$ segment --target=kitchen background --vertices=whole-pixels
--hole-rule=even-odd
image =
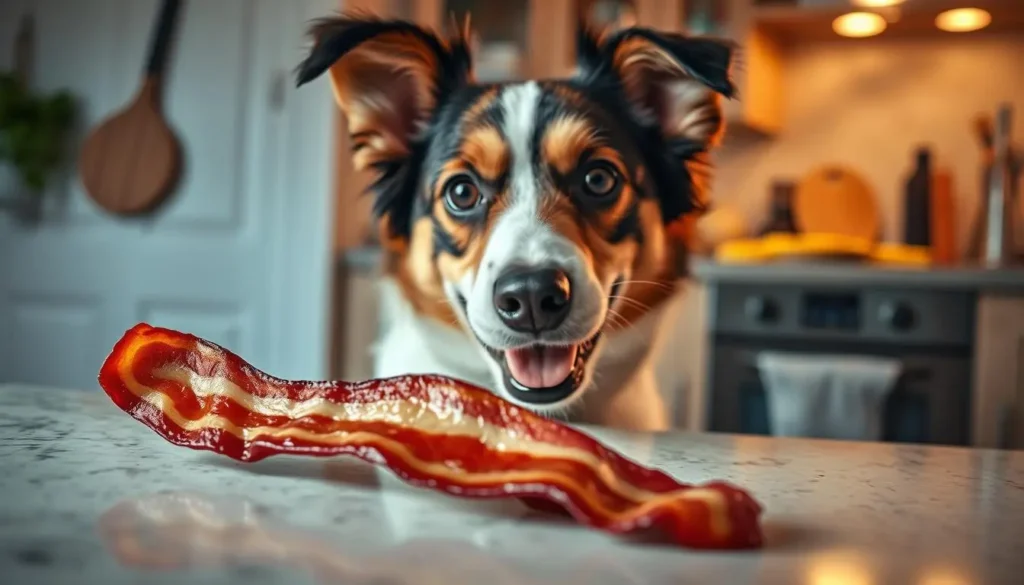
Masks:
[[[694,270],[675,326],[658,363],[659,380],[681,428],[1024,448],[1024,273],[1016,259],[1024,249],[1024,207],[1015,170],[1024,154],[1024,3],[1017,0],[505,0],[348,0],[340,4],[440,27],[451,14],[472,13],[480,79],[503,79],[568,74],[572,68],[575,24],[579,14],[612,26],[633,24],[733,38],[745,49],[736,77],[741,99],[727,103],[727,139],[716,155],[712,207],[693,232]],[[119,334],[139,320],[188,330],[231,347],[274,374],[296,378],[370,377],[373,345],[379,331],[375,288],[379,267],[364,189],[370,179],[351,170],[344,130],[324,82],[293,90],[289,74],[304,53],[304,23],[339,6],[338,0],[183,2],[162,88],[165,116],[184,152],[181,180],[164,203],[142,213],[129,213],[85,188],[78,157],[89,133],[133,98],[165,0],[1,0],[0,5],[0,64],[26,68],[32,89],[41,93],[69,90],[78,108],[67,149],[39,197],[28,195],[9,154],[0,161],[5,186],[0,201],[0,381],[95,390],[95,369]],[[993,159],[1009,179],[986,190],[982,180]],[[1010,236],[994,245],[969,246],[1005,226]],[[912,182],[923,147],[928,164]],[[984,221],[987,200],[998,214]],[[2,132],[17,127],[7,116]],[[998,147],[1004,134],[1014,148]]]
[[[658,363],[659,382],[681,428],[987,446],[1024,446],[1024,379],[1018,365],[1024,355],[1024,273],[1016,265],[1024,230],[1016,229],[993,268],[984,268],[984,177],[1001,111],[1009,113],[1011,141],[1024,131],[1024,84],[1024,4],[927,0],[710,1],[626,0],[503,3],[500,8],[471,1],[393,3],[362,0],[376,9],[389,4],[396,14],[425,21],[468,10],[484,43],[479,47],[484,77],[506,78],[567,73],[572,68],[572,28],[579,13],[613,25],[639,24],[732,38],[744,46],[743,61],[735,72],[741,99],[727,103],[728,130],[724,145],[716,154],[712,211],[699,221],[693,242],[694,270],[677,324]],[[336,235],[340,259],[336,305],[345,309],[338,313],[337,374],[361,377],[371,373],[370,343],[379,325],[372,311],[377,256],[364,212],[349,213],[359,202],[354,187],[342,188]],[[1005,216],[1020,224],[1023,204],[1009,192]],[[781,222],[804,234],[768,233]],[[929,167],[917,170],[921,150]],[[773,207],[791,210],[779,219]]]

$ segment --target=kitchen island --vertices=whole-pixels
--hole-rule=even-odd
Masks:
[[[255,464],[241,464],[217,455],[174,447],[114,407],[98,388],[79,391],[0,385],[0,493],[0,575],[14,584],[224,583],[269,584],[399,583],[502,584],[697,584],[921,585],[1020,584],[1024,564],[1024,452],[675,433],[648,435],[584,428],[637,461],[661,468],[687,482],[726,479],[748,489],[764,505],[765,547],[756,551],[704,552],[674,549],[653,540],[619,539],[504,502],[465,501],[409,488],[388,474],[351,459],[272,458]]]

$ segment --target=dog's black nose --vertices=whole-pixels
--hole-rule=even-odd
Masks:
[[[507,326],[515,331],[538,333],[555,329],[562,323],[569,312],[571,299],[570,281],[565,273],[555,268],[532,269],[514,268],[509,270],[497,279],[494,290],[493,303],[498,315]]]

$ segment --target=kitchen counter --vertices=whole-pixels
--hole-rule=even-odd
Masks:
[[[765,505],[765,549],[728,553],[679,550],[650,541],[627,541],[528,512],[511,503],[463,501],[409,488],[388,474],[351,459],[274,458],[246,465],[213,454],[174,447],[114,407],[102,392],[0,386],[0,542],[0,575],[17,584],[219,583],[260,584],[342,583],[561,584],[674,584],[678,583],[908,585],[1020,584],[1024,561],[1024,453],[697,434],[644,435],[587,429],[632,458],[660,467],[686,481],[728,479],[750,490]]]
[[[901,266],[875,265],[850,262],[781,262],[757,264],[719,263],[709,259],[695,259],[692,264],[692,272],[697,279],[712,284],[723,282],[752,284],[767,283],[788,283],[806,285],[832,284],[848,282],[869,286],[926,288],[977,292],[989,294],[1024,294],[1024,268],[987,269],[975,266],[921,268]]]
[[[889,287],[922,287],[993,294],[1024,295],[1024,266],[999,269],[988,269],[977,266],[921,267],[877,265],[848,262],[781,262],[754,264],[720,263],[708,258],[694,258],[690,267],[695,278],[710,284],[721,282],[748,283],[774,283],[833,284],[837,282],[852,281],[862,284]],[[381,252],[378,247],[366,246],[345,250],[339,259],[343,265],[358,272],[375,271],[379,265]]]

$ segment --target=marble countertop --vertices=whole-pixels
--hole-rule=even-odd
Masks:
[[[691,434],[641,435],[586,429],[632,458],[665,469],[685,481],[730,480],[750,490],[765,505],[766,546],[759,551],[705,552],[682,550],[651,542],[620,539],[532,513],[508,502],[464,501],[406,487],[387,473],[349,459],[272,458],[256,464],[241,464],[216,455],[174,447],[116,409],[102,393],[0,385],[0,574],[16,585],[155,583],[324,584],[356,583],[486,585],[599,584],[922,585],[1020,584],[1024,563],[1024,452],[1017,452]]]

